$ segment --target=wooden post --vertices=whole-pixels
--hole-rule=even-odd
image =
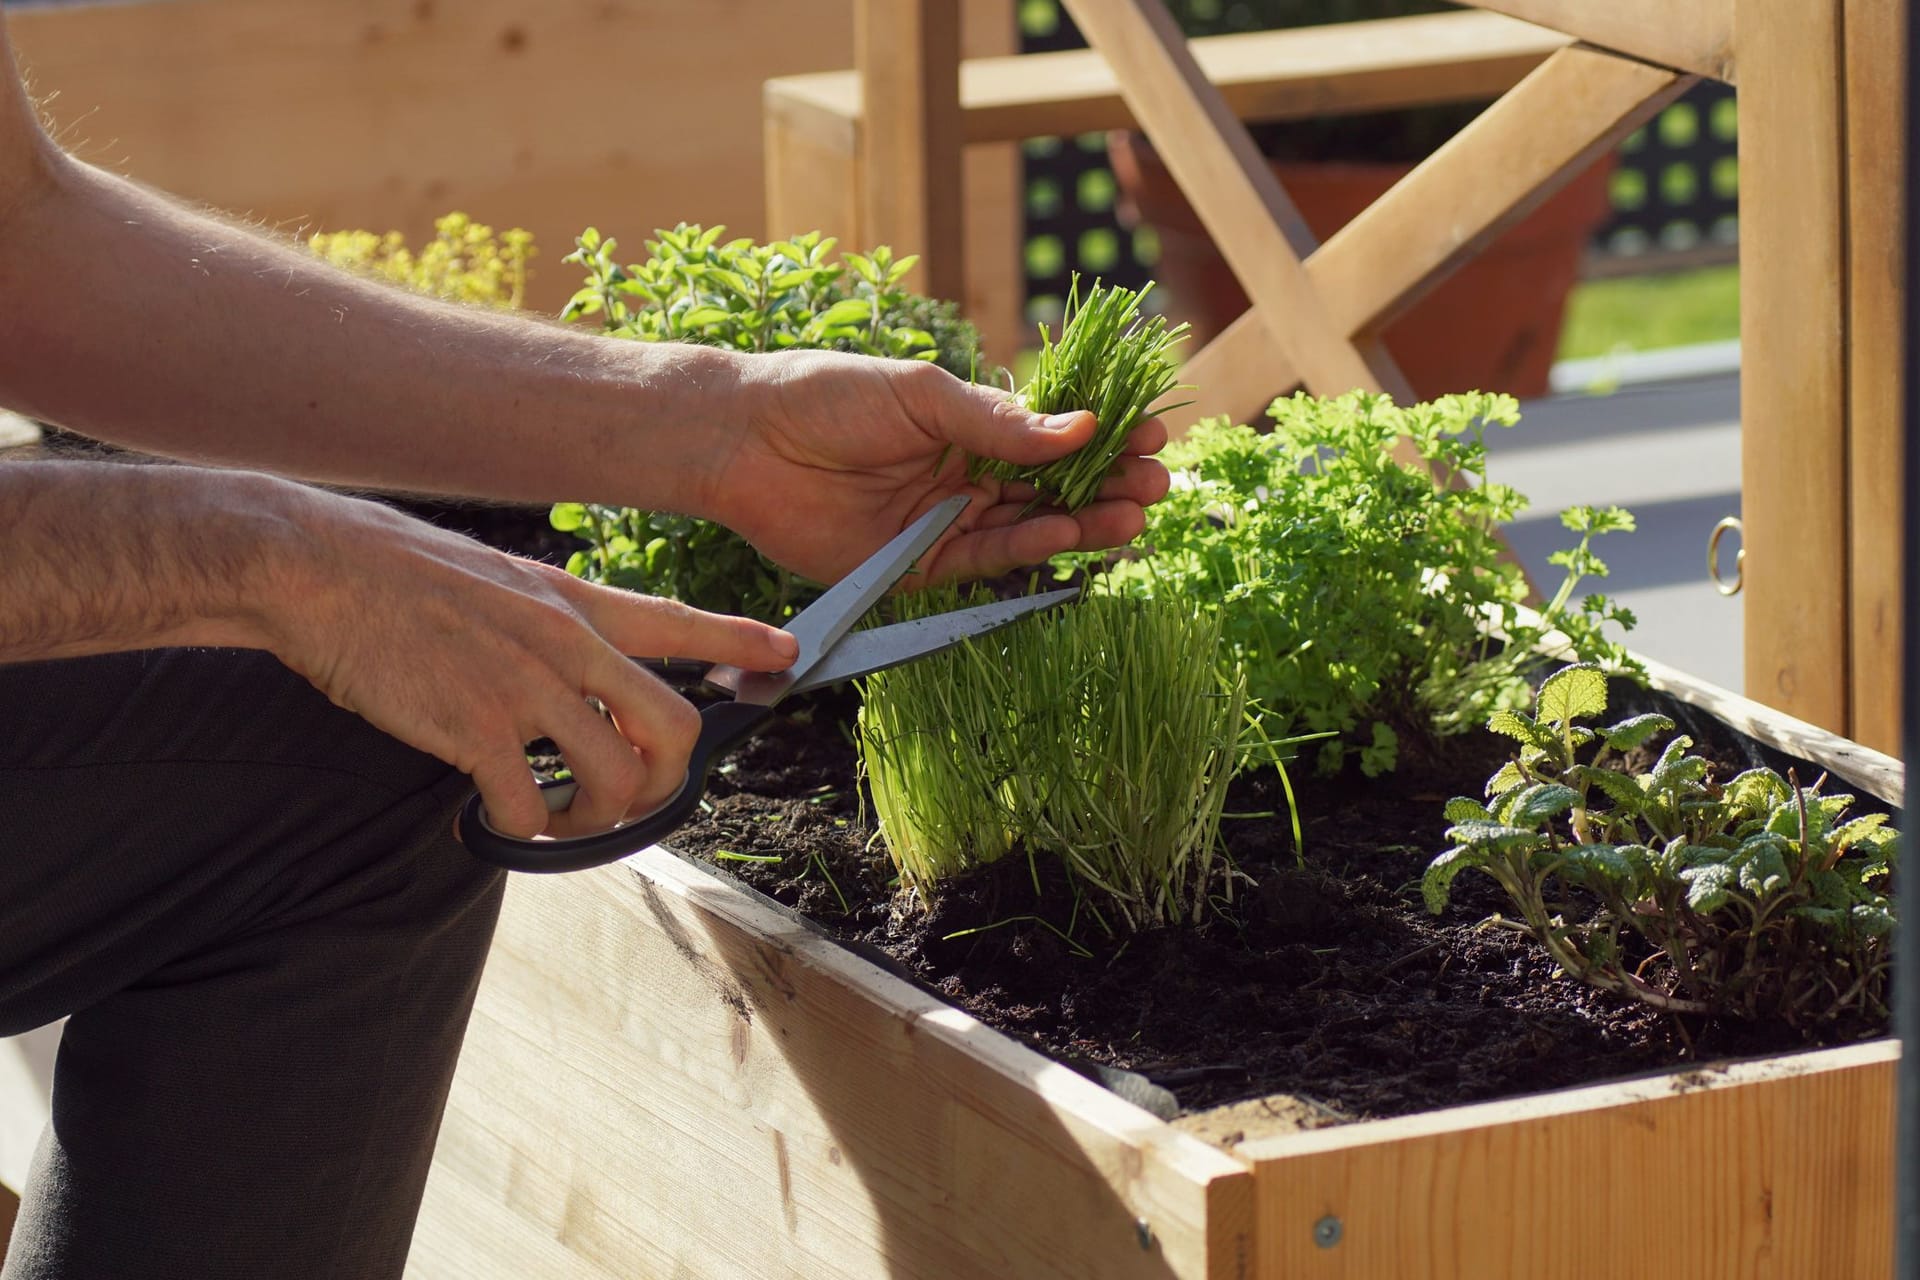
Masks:
[[[923,255],[909,286],[937,297],[962,298],[965,280],[959,86],[960,30],[959,0],[856,0],[856,59],[862,87],[861,169],[866,178],[861,191],[864,240],[891,245],[897,253]]]
[[[1903,251],[1901,217],[1905,177],[1903,123],[1905,106],[1901,51],[1905,46],[1906,5],[1899,0],[1850,0],[1845,15],[1845,97],[1849,268],[1848,417],[1851,737],[1891,755],[1901,752],[1902,408]]]
[[[1774,0],[1737,0],[1741,73],[1742,477],[1745,548],[1745,683],[1753,698],[1836,732],[1848,733],[1847,343],[1848,331],[1845,220],[1846,136],[1842,120],[1841,0],[1807,0],[1789,7]]]

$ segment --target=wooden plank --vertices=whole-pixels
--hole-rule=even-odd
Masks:
[[[770,79],[763,88],[768,225],[775,235],[817,228],[839,237],[848,247],[869,248],[884,239],[865,232],[862,166],[858,163],[861,129],[857,72],[838,72],[826,77],[848,87],[847,93],[825,97],[811,90],[822,77],[806,76]],[[981,331],[983,351],[990,361],[1008,362],[1024,340],[1024,272],[1020,257],[1023,228],[1022,166],[1018,148],[1006,143],[965,147],[962,159],[962,209],[965,278],[960,297],[965,313]],[[1018,42],[1010,0],[973,0],[963,10],[962,43],[970,55],[989,56],[1013,48]],[[903,252],[916,251],[911,243],[895,246]]]
[[[860,225],[860,168],[854,150],[857,127],[848,127],[841,146],[816,129],[794,127],[791,117],[780,109],[770,109],[765,120],[766,196],[765,225],[770,236],[787,236],[816,230],[841,237],[848,248],[866,248],[858,235]]]
[[[1338,394],[1352,389],[1387,390],[1402,398],[1407,394],[1403,379],[1377,344],[1358,346],[1342,336],[1301,263],[1315,245],[1297,211],[1216,89],[1206,81],[1168,12],[1157,0],[1064,0],[1087,40],[1112,63],[1124,96],[1277,340],[1277,350],[1299,370],[1303,382],[1317,394]]]
[[[1499,15],[1464,11],[1294,29],[1205,37],[1189,43],[1205,77],[1218,87],[1234,114],[1244,120],[1281,120],[1451,102],[1492,100],[1573,38]],[[1071,50],[1006,57],[969,57],[961,64],[959,88],[965,141],[974,143],[1135,127],[1137,121],[1121,92],[1113,67],[1095,50]],[[820,72],[784,78],[780,92],[828,119],[856,117],[861,107],[858,77],[844,72]]]
[[[861,960],[735,886],[656,848],[620,865],[558,878],[518,877],[512,884],[441,1135],[410,1268],[416,1276],[529,1275],[852,1278],[1245,1277],[1252,1250],[1252,1179],[1245,1167]]]
[[[1891,1275],[1894,1041],[1879,1042],[1261,1140],[1236,1148],[1255,1164],[1260,1212],[1258,1275],[1266,1280],[1380,1277],[1409,1280],[1612,1280],[1627,1276],[1684,1276],[1696,1280],[1758,1276],[1882,1276]]]
[[[1500,12],[1569,34],[1587,42],[1659,64],[1731,83],[1735,78],[1735,0],[1605,0],[1467,0],[1478,8]],[[1774,6],[1772,19],[1788,27],[1798,8]],[[1741,24],[1742,41],[1749,28]]]
[[[1339,334],[1375,334],[1398,313],[1684,91],[1693,78],[1583,46],[1561,49],[1309,257],[1305,270]],[[1244,421],[1299,380],[1289,363],[1275,357],[1279,340],[1257,318],[1256,308],[1189,360],[1182,379],[1200,388],[1196,399],[1170,426],[1182,431],[1200,418],[1225,413]]]
[[[9,10],[13,43],[68,141],[93,160],[185,197],[284,228],[398,228],[417,241],[431,234],[432,217],[459,207],[494,225],[523,225],[539,239],[532,304],[556,309],[579,283],[575,270],[558,262],[582,227],[594,222],[636,249],[653,228],[682,220],[724,223],[738,234],[761,235],[764,206],[758,85],[768,77],[851,65],[853,11],[848,0],[713,0],[697,5],[501,0],[347,0],[320,6],[300,0],[169,0],[157,2]],[[717,31],[779,33],[777,37],[714,42]],[[595,66],[609,77],[588,91],[582,69]]]
[[[958,0],[855,0],[856,62],[862,85],[862,100],[875,109],[863,111],[860,137],[863,231],[867,239],[921,255],[921,261],[908,280],[914,289],[940,297],[960,298],[965,280],[959,91],[960,23]]]
[[[965,282],[962,302],[965,315],[979,328],[985,361],[1011,365],[1015,353],[1029,342],[1030,327],[1025,324],[1026,280],[1024,264],[1025,216],[1025,170],[1020,148],[1011,140],[963,147],[963,205]],[[967,58],[1010,55],[1018,50],[1020,38],[1013,0],[963,0],[961,46]]]
[[[1847,564],[1845,142],[1841,112],[1841,0],[1809,0],[1788,12],[1772,0],[1739,0],[1742,71],[1740,181],[1741,222],[1742,500],[1746,559],[1744,635],[1747,693],[1755,699],[1838,733],[1849,732]]]
[[[1861,743],[1889,753],[1901,753],[1901,600],[1903,529],[1902,475],[1903,309],[1904,250],[1901,220],[1906,181],[1905,94],[1901,61],[1908,7],[1896,0],[1855,0],[1846,7],[1845,27],[1848,247],[1849,261],[1848,396],[1850,651],[1850,734]]]
[[[20,1207],[19,1197],[11,1190],[0,1186],[0,1261],[5,1258],[8,1244]]]

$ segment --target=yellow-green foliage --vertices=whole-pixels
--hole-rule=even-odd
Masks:
[[[314,253],[334,264],[447,300],[509,309],[522,306],[531,262],[536,252],[530,232],[517,228],[500,233],[460,212],[452,212],[435,221],[436,237],[414,252],[398,230],[381,235],[363,229],[314,234],[308,243]]]

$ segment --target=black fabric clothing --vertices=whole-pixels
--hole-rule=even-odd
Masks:
[[[372,1280],[401,1274],[441,1113],[500,902],[503,876],[469,856],[451,834],[467,779],[341,710],[264,652],[171,649],[0,667],[0,1034],[15,1034],[69,1015],[56,1062],[52,1109],[0,1280],[160,1277]]]

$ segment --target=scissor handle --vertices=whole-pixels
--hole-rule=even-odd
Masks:
[[[485,861],[509,870],[538,873],[576,871],[612,862],[651,846],[682,826],[698,807],[712,765],[770,717],[771,709],[760,704],[723,701],[706,706],[701,713],[702,727],[689,758],[687,777],[676,794],[654,812],[604,831],[574,837],[527,840],[503,834],[491,825],[478,792],[468,799],[459,817],[459,835],[470,852]],[[574,796],[574,782],[541,783],[550,811],[564,810]]]

